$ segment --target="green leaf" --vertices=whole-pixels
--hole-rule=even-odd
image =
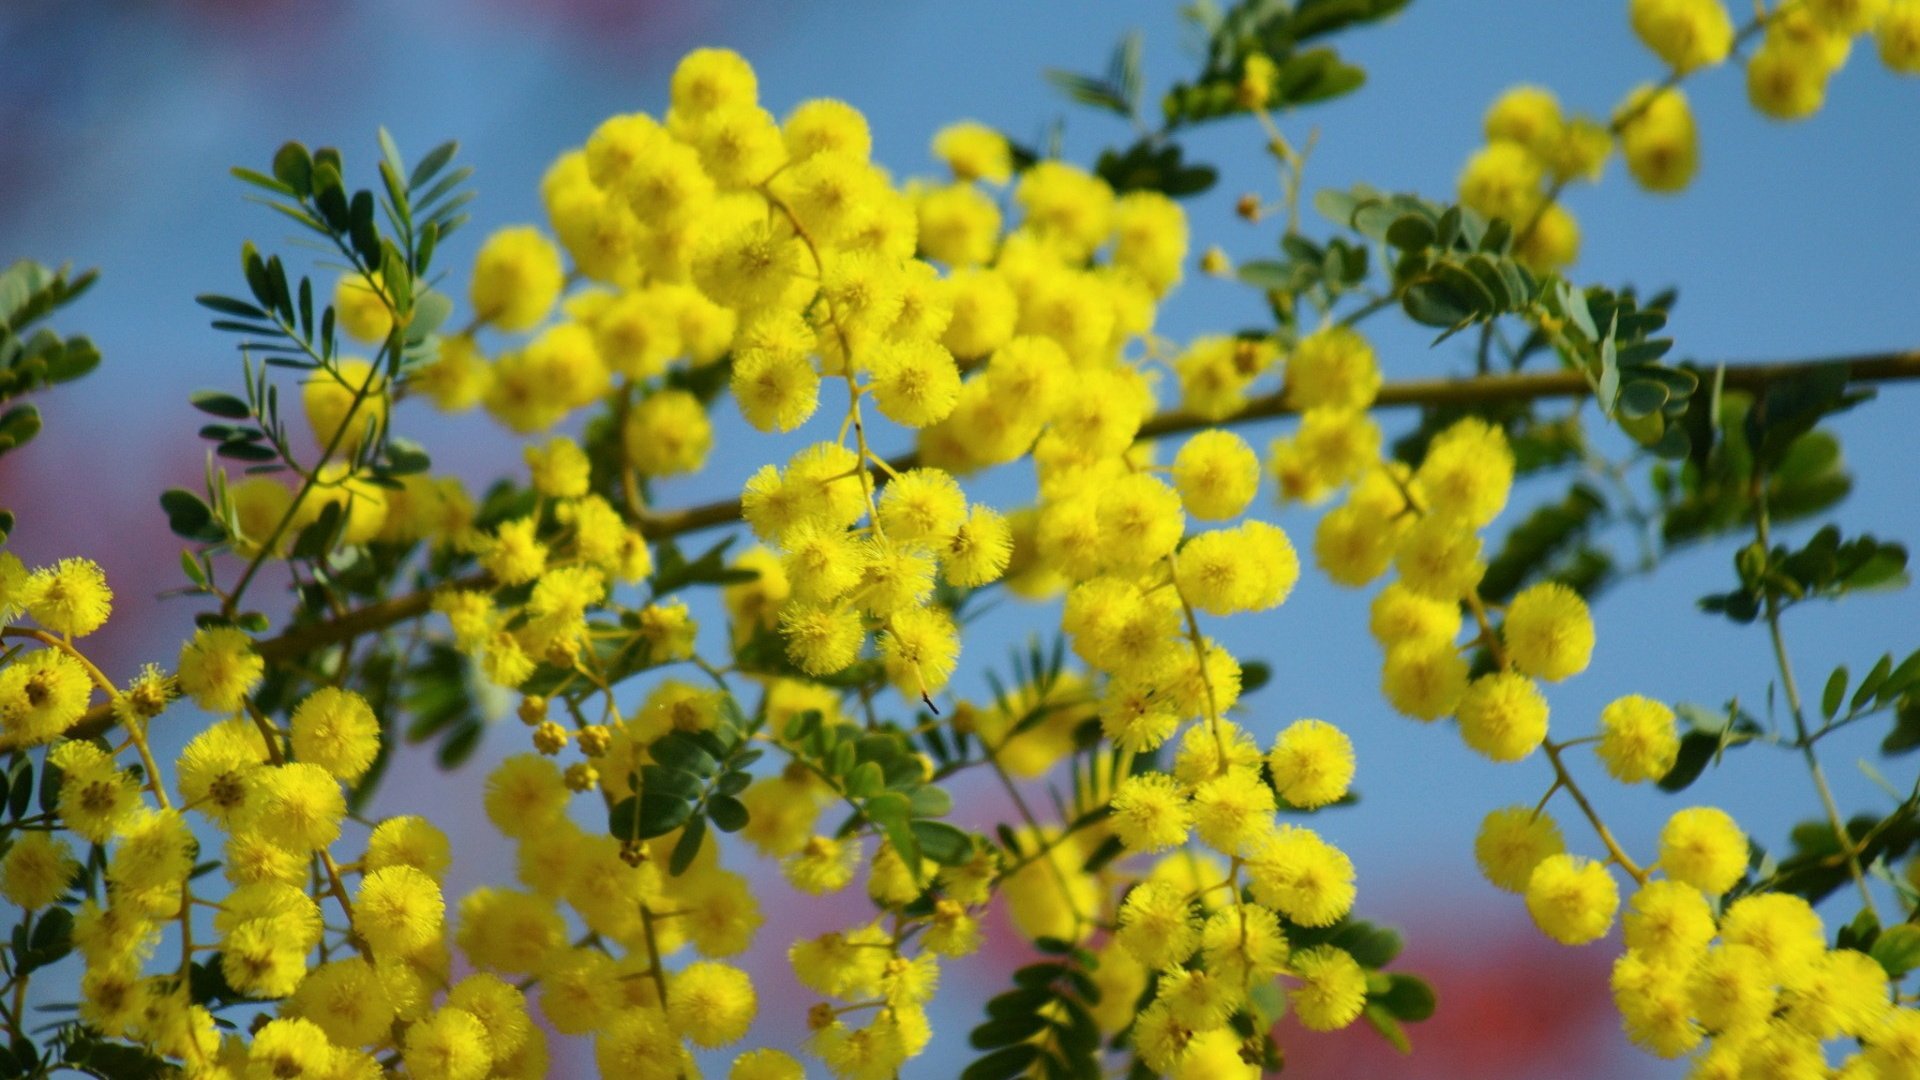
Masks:
[[[7,789],[4,802],[10,817],[17,818],[23,815],[30,805],[34,791],[33,762],[23,755],[17,759],[15,766],[6,778]]]
[[[964,863],[973,855],[973,839],[968,833],[944,822],[925,820],[913,820],[910,826],[924,856],[944,866],[956,866]]]
[[[975,1049],[990,1050],[1024,1042],[1046,1028],[1047,1020],[1039,1013],[989,1021],[974,1028],[969,1035],[969,1042]]]
[[[700,778],[688,772],[655,764],[647,764],[640,768],[641,790],[653,790],[690,800],[696,799],[700,796],[703,786]]]
[[[1682,791],[1698,779],[1720,748],[1721,736],[1694,731],[1682,737],[1674,766],[1656,783],[1660,789],[1671,793]]]
[[[250,169],[236,166],[230,169],[230,174],[246,183],[275,193],[292,197],[296,197],[300,194],[282,181]]]
[[[1369,1003],[1365,1008],[1363,1015],[1367,1022],[1403,1055],[1412,1053],[1411,1043],[1399,1021],[1389,1012],[1385,1006],[1377,1003]]]
[[[232,395],[223,392],[211,390],[203,390],[192,393],[189,399],[194,408],[214,416],[227,419],[246,420],[252,418],[252,411],[246,402]]]
[[[42,428],[41,417],[36,407],[24,404],[15,407],[0,416],[0,451],[18,447],[31,440]]]
[[[911,815],[917,818],[932,818],[943,817],[952,810],[952,796],[943,788],[929,784],[925,784],[913,788],[909,794]]]
[[[860,764],[847,774],[844,785],[848,796],[858,799],[865,798],[878,794],[884,787],[884,778],[881,766],[872,760]]]
[[[675,844],[669,859],[669,876],[677,877],[684,873],[697,856],[706,832],[706,819],[695,817],[688,821],[685,828]]]
[[[1841,665],[1832,672],[1825,686],[1822,697],[1822,712],[1828,720],[1835,716],[1844,697],[1848,685],[1849,673],[1845,665]]]
[[[1623,385],[1616,403],[1618,410],[1626,416],[1634,418],[1646,416],[1661,410],[1670,399],[1670,391],[1664,383],[1648,379],[1637,379]]]
[[[975,1061],[962,1072],[960,1080],[1012,1080],[1023,1075],[1040,1057],[1039,1046],[1029,1043],[1018,1043],[995,1051]]]
[[[863,802],[863,811],[866,817],[882,830],[913,874],[916,881],[920,878],[919,870],[920,854],[918,842],[910,823],[910,804],[906,797],[896,792],[884,792]]]
[[[641,796],[622,799],[609,809],[609,835],[624,841],[648,839],[668,833],[684,824],[692,815],[692,802],[667,793],[642,791]]]
[[[1895,725],[1881,743],[1881,753],[1888,755],[1903,754],[1920,746],[1920,696],[1910,694],[1900,700],[1896,707]]]
[[[276,179],[288,189],[289,193],[303,198],[312,192],[313,163],[307,148],[298,142],[287,142],[275,153],[272,164],[273,173]]]
[[[1303,105],[1329,100],[1356,91],[1365,81],[1365,71],[1341,61],[1331,49],[1317,48],[1290,58],[1281,65],[1275,79],[1274,96],[1277,103],[1289,105]]]
[[[218,313],[239,318],[271,322],[271,315],[260,308],[241,300],[213,294],[202,294],[195,298],[200,305]]]
[[[1910,923],[1902,923],[1884,930],[1875,941],[1870,954],[1886,971],[1889,977],[1896,982],[1920,965],[1920,927]]]
[[[718,771],[718,761],[685,732],[675,731],[657,740],[649,750],[657,764],[703,777],[709,777]]]
[[[24,756],[19,757],[18,767],[10,773],[9,780],[10,788],[6,800],[9,816],[16,819],[24,815],[29,807],[34,793],[34,767],[31,759]]]
[[[1372,970],[1383,968],[1398,956],[1404,944],[1402,936],[1393,929],[1356,919],[1343,925],[1328,939],[1328,943],[1349,953],[1362,967]]]
[[[1402,295],[1402,307],[1409,317],[1423,325],[1450,329],[1471,319],[1473,313],[1468,301],[1461,298],[1450,287],[1430,280],[1409,286]]]
[[[1405,250],[1419,250],[1432,246],[1438,237],[1434,223],[1422,214],[1410,213],[1395,219],[1387,230],[1386,239],[1392,246]]]
[[[1122,89],[1103,80],[1059,69],[1048,69],[1043,72],[1044,79],[1069,98],[1079,103],[1113,112],[1123,117],[1132,116],[1132,105]]]
[[[1437,997],[1431,986],[1418,976],[1398,972],[1388,975],[1389,985],[1385,991],[1372,999],[1397,1020],[1408,1022],[1424,1021],[1432,1016],[1437,1005]]]
[[[197,496],[183,489],[169,489],[160,495],[160,505],[167,516],[170,530],[181,538],[204,543],[215,543],[225,538],[225,531],[216,521],[212,510]]]
[[[416,191],[428,183],[454,158],[458,150],[458,142],[449,141],[436,146],[420,159],[407,179],[410,191]]]
[[[715,795],[708,799],[707,807],[708,813],[714,825],[723,831],[730,833],[737,832],[749,823],[749,811],[738,799],[725,795]]]

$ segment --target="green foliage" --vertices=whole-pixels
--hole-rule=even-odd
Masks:
[[[1741,585],[1730,592],[1705,596],[1700,601],[1701,610],[1722,614],[1735,622],[1750,623],[1767,611],[1782,609],[1810,599],[1835,599],[1855,591],[1902,587],[1907,583],[1905,546],[1865,535],[1843,541],[1836,525],[1821,528],[1805,545],[1795,551],[1782,544],[1764,549],[1757,541],[1737,551],[1734,564]]]
[[[1717,764],[1726,751],[1758,738],[1763,731],[1757,721],[1740,710],[1737,701],[1718,711],[1697,705],[1682,703],[1675,706],[1675,712],[1689,727],[1682,733],[1676,764],[1657,782],[1660,789],[1669,793],[1683,791],[1699,778],[1710,764]]]
[[[1260,55],[1274,66],[1275,76],[1268,107],[1283,109],[1330,101],[1359,89],[1366,79],[1363,70],[1344,61],[1332,47],[1312,44],[1339,31],[1383,20],[1406,6],[1408,0],[1304,0],[1296,5],[1267,0],[1242,0],[1222,12],[1212,3],[1189,4],[1184,13],[1207,42],[1203,67],[1192,81],[1175,84],[1165,95],[1161,108],[1170,129],[1247,112],[1237,92],[1249,58]]]
[[[34,328],[37,323],[77,300],[96,281],[97,273],[89,270],[72,276],[66,266],[56,270],[22,259],[0,273],[0,457],[31,440],[42,428],[40,413],[32,404],[12,404],[26,394],[80,378],[97,367],[101,355],[89,339],[83,336],[62,337],[47,327]],[[0,541],[10,532],[11,516],[0,510]]]
[[[1790,835],[1791,851],[1784,859],[1766,861],[1751,889],[1794,893],[1815,904],[1850,882],[1849,864],[1833,824],[1825,820],[1809,820],[1796,825]],[[1860,866],[1869,866],[1882,859],[1892,862],[1903,857],[1920,842],[1920,797],[1909,797],[1886,815],[1860,814],[1844,823]]]
[[[1115,48],[1104,76],[1086,76],[1058,69],[1048,69],[1044,74],[1046,80],[1071,99],[1081,104],[1114,112],[1123,117],[1135,118],[1139,116],[1144,87],[1141,65],[1143,41],[1139,31],[1126,34]]]
[[[1022,1075],[1038,1062],[1048,1076],[1097,1079],[1105,1074],[1100,1062],[1101,1033],[1089,1010],[1100,1003],[1102,993],[1089,974],[1098,968],[1098,959],[1089,951],[1064,941],[1042,937],[1034,943],[1050,959],[1015,970],[1012,989],[987,1001],[987,1020],[970,1031],[969,1042],[976,1050],[990,1051],[961,1073],[962,1080],[1000,1080]]]
[[[667,862],[670,875],[678,876],[694,863],[710,825],[729,834],[748,825],[748,810],[736,797],[753,779],[748,770],[765,752],[751,745],[751,730],[729,695],[722,702],[722,722],[707,730],[669,732],[649,747],[653,764],[643,765],[632,781],[638,794],[611,802],[608,809],[608,834],[630,846],[683,829]]]

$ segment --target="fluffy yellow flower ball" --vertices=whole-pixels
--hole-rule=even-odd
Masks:
[[[1660,865],[1671,878],[1696,887],[1711,896],[1721,895],[1739,881],[1747,866],[1749,853],[1747,837],[1730,815],[1713,807],[1694,807],[1674,812],[1662,830],[1659,840]]]
[[[1295,1014],[1306,1029],[1314,1031],[1329,1031],[1346,1027],[1359,1017],[1365,1005],[1367,993],[1367,974],[1349,953],[1333,946],[1317,946],[1294,953],[1288,965],[1301,984],[1288,994]]]
[[[1221,430],[1208,430],[1195,435],[1182,446],[1174,461],[1172,475],[1187,512],[1202,520],[1225,520],[1241,514],[1257,492],[1261,464],[1252,449],[1237,435]]]
[[[1564,852],[1565,843],[1558,825],[1550,815],[1525,806],[1513,806],[1492,811],[1484,819],[1478,831],[1474,846],[1476,860],[1484,876],[1498,888],[1514,893],[1525,893],[1534,870],[1546,857]]]
[[[1722,62],[1730,51],[1734,35],[1731,18],[1721,0],[1630,0],[1629,18],[1635,32],[1646,46],[1677,72],[1683,73]]]
[[[564,272],[557,249],[544,235],[530,225],[499,230],[487,238],[478,253],[470,282],[470,298],[476,317],[508,332],[527,331],[542,321],[551,310],[564,284]]]
[[[105,623],[110,616],[113,593],[100,566],[88,558],[66,558],[51,566],[34,571],[20,589],[18,602],[34,620],[53,633],[78,637],[92,633]]]
[[[1616,122],[1622,123],[1621,142],[1629,170],[1637,182],[1650,191],[1668,193],[1680,191],[1690,183],[1698,168],[1698,134],[1686,97],[1678,88],[1658,89],[1650,84],[1636,88],[1616,112]]]
[[[1564,853],[1548,855],[1534,869],[1529,878],[1526,891],[1526,904],[1537,926],[1550,937],[1564,944],[1577,946],[1603,937],[1611,925],[1619,903],[1618,886],[1603,864]]]
[[[1508,657],[1516,668],[1524,674],[1549,681],[1560,681],[1585,670],[1590,660],[1595,640],[1593,623],[1586,602],[1570,588],[1556,582],[1542,582],[1523,590],[1511,601],[1502,629]]]
[[[1497,762],[1518,761],[1528,756],[1545,739],[1548,729],[1548,706],[1537,685],[1523,675],[1512,673],[1495,673],[1473,680],[1460,702],[1457,713],[1462,737],[1470,747]]]
[[[1673,767],[1678,757],[1679,740],[1673,711],[1664,704],[1638,695],[1628,695],[1615,700],[1602,710],[1600,718],[1600,739],[1595,751],[1612,776],[1624,783],[1636,783],[1663,778]]]
[[[1346,795],[1355,771],[1354,753],[1351,741],[1345,733],[1333,725],[1316,719],[1303,719],[1293,723],[1280,734],[1268,756],[1269,769],[1280,796],[1293,806],[1310,809],[1336,802]]]

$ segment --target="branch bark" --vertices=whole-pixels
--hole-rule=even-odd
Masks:
[[[1383,385],[1373,407],[1379,409],[1581,398],[1592,394],[1585,375],[1575,371],[1552,371],[1451,379],[1401,380]],[[332,620],[294,627],[275,637],[257,642],[257,651],[270,663],[332,646],[426,614],[437,590],[423,590],[370,604]],[[1920,349],[1795,361],[1729,364],[1723,368],[1725,388],[1753,392],[1786,378],[1839,364],[1847,367],[1854,383],[1885,383],[1920,380]],[[1283,390],[1251,399],[1244,409],[1222,420],[1205,419],[1176,410],[1165,411],[1144,423],[1139,436],[1151,438],[1296,414]],[[647,537],[657,539],[707,530],[737,522],[741,516],[741,500],[734,498],[673,510],[644,513],[638,525]],[[109,705],[103,704],[92,708],[68,733],[75,738],[102,734],[113,724]],[[445,588],[484,588],[490,583],[483,573],[448,583]],[[917,454],[910,453],[888,460],[892,470],[904,470],[917,465]]]

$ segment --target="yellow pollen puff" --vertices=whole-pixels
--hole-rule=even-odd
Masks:
[[[333,302],[340,326],[351,336],[363,342],[380,343],[385,341],[393,328],[393,317],[384,294],[384,285],[379,270],[374,270],[371,275],[352,273],[342,275],[336,283]]]
[[[316,446],[324,451],[332,448],[334,457],[348,459],[362,445],[370,429],[376,431],[386,423],[387,411],[386,380],[369,362],[359,359],[340,359],[329,369],[316,370],[302,386],[302,402]]]
[[[998,205],[983,192],[969,184],[957,184],[920,190],[915,199],[920,254],[955,268],[981,266],[991,261],[998,245],[1002,222]]]
[[[1747,97],[1755,109],[1774,119],[1786,121],[1803,119],[1818,111],[1824,102],[1830,73],[1823,54],[1818,48],[1789,43],[1784,37],[1770,37],[1749,59],[1746,68]]]
[[[1650,959],[1670,964],[1685,965],[1702,955],[1717,932],[1711,908],[1699,890],[1678,881],[1652,881],[1638,889],[1630,899],[1627,912],[1623,918],[1623,940],[1627,947]]]
[[[1490,107],[1484,119],[1485,136],[1489,142],[1510,141],[1537,155],[1559,138],[1563,122],[1558,100],[1549,89],[1531,85],[1520,85],[1508,89]]]
[[[1356,894],[1354,866],[1346,854],[1309,829],[1283,825],[1256,844],[1248,863],[1250,889],[1256,900],[1275,909],[1300,925],[1315,927],[1332,926],[1349,912]]]
[[[264,660],[254,651],[252,639],[243,631],[233,627],[200,628],[182,647],[178,665],[178,679],[181,690],[203,708],[216,713],[234,712],[259,683],[264,673]]]
[[[1022,226],[1069,262],[1085,260],[1110,234],[1115,197],[1110,187],[1102,180],[1074,166],[1057,160],[1044,160],[1023,171],[1013,197],[1026,215]]]
[[[940,129],[932,139],[932,153],[946,164],[958,181],[982,180],[994,184],[1005,184],[1012,176],[1012,152],[1007,139],[998,132],[978,122],[962,121]]]
[[[1371,405],[1383,380],[1371,345],[1357,332],[1343,326],[1331,325],[1317,330],[1301,339],[1286,362],[1287,400],[1302,410],[1325,406],[1363,410]]]
[[[1396,581],[1385,587],[1371,602],[1369,610],[1369,632],[1383,648],[1390,649],[1399,644],[1431,641],[1452,642],[1458,635],[1462,619],[1458,603],[1437,600],[1414,591]]]
[[[910,428],[924,428],[946,419],[953,411],[959,399],[961,384],[958,368],[953,357],[944,346],[929,340],[914,339],[886,341],[870,353],[870,381],[868,385],[881,412],[895,422]]]
[[[351,783],[359,779],[373,763],[380,746],[380,724],[368,703],[357,692],[324,686],[310,695],[295,708],[290,722],[294,754],[297,759],[318,765],[343,781]]]
[[[846,102],[833,99],[814,99],[796,106],[788,115],[782,126],[782,133],[790,159],[800,160],[822,152],[837,153],[864,160],[871,154],[871,135],[864,115]]]
[[[1550,681],[1560,681],[1586,669],[1594,646],[1594,628],[1586,603],[1576,592],[1557,582],[1546,582],[1523,589],[1511,602],[1501,630],[1508,658],[1521,673]]]
[[[1610,928],[1619,903],[1618,887],[1604,864],[1558,852],[1543,858],[1530,874],[1525,895],[1529,912],[1542,932],[1563,944],[1578,945],[1597,940]]]
[[[1742,878],[1748,863],[1748,839],[1732,817],[1719,809],[1708,807],[1694,807],[1675,812],[1661,831],[1659,842],[1660,866],[1672,879],[1692,885],[1710,896],[1722,895]]]
[[[1150,772],[1127,778],[1118,786],[1111,801],[1113,812],[1112,824],[1116,834],[1129,849],[1135,851],[1160,851],[1186,843],[1193,818],[1193,809],[1170,777],[1163,773]]]
[[[1395,552],[1394,563],[1404,584],[1414,591],[1437,601],[1455,602],[1475,589],[1487,569],[1481,558],[1482,541],[1465,522],[1436,515],[1426,515],[1406,531]]]
[[[1294,953],[1288,961],[1289,968],[1301,984],[1289,993],[1289,1000],[1302,1025],[1311,1031],[1330,1031],[1346,1027],[1359,1017],[1365,1006],[1367,994],[1367,973],[1349,953],[1330,945],[1319,946]]]
[[[1478,831],[1474,846],[1476,860],[1484,876],[1498,888],[1514,893],[1525,893],[1534,869],[1542,860],[1565,850],[1564,840],[1557,824],[1551,816],[1524,806],[1513,806],[1492,811],[1484,819]]]
[[[590,462],[578,443],[567,437],[558,437],[541,446],[527,446],[524,452],[534,488],[544,495],[556,498],[576,498],[587,494],[590,477]]]
[[[1474,679],[1457,707],[1461,736],[1470,747],[1497,762],[1512,762],[1525,758],[1544,741],[1548,728],[1548,708],[1544,697],[1535,683],[1523,675],[1512,673],[1494,673]]]
[[[1893,73],[1905,75],[1920,75],[1920,0],[1893,0],[1882,17],[1876,32],[1878,54],[1883,64]]]
[[[1506,505],[1514,477],[1515,460],[1504,431],[1477,418],[1466,418],[1453,424],[1434,438],[1412,480],[1425,499],[1430,513],[1459,518],[1477,527],[1490,524]]]
[[[1260,463],[1253,451],[1238,435],[1220,430],[1210,430],[1199,433],[1183,444],[1173,464],[1173,479],[1188,513],[1202,520],[1225,520],[1241,514],[1257,492],[1260,475]]]
[[[714,442],[712,424],[704,407],[693,394],[682,390],[663,390],[641,401],[629,412],[623,432],[627,460],[637,471],[650,476],[664,476],[700,471]]]
[[[492,381],[492,369],[470,336],[457,335],[440,339],[437,353],[434,358],[415,370],[409,381],[409,387],[425,392],[437,408],[446,412],[461,412],[477,406],[487,397]]]
[[[1721,0],[1629,0],[1629,17],[1632,27],[1643,43],[1678,74],[1721,63],[1730,51],[1734,35],[1731,18]]]
[[[1688,185],[1698,169],[1698,133],[1685,95],[1677,88],[1660,89],[1648,84],[1635,89],[1615,112],[1615,122],[1621,125],[1621,144],[1629,171],[1640,185],[1650,191],[1668,193],[1680,191]]]
[[[552,242],[530,225],[499,230],[487,238],[477,255],[470,284],[470,298],[476,317],[502,330],[512,332],[527,331],[545,319],[559,295],[565,278],[558,252]]]
[[[1346,796],[1355,771],[1354,753],[1350,738],[1338,728],[1321,720],[1306,719],[1294,722],[1278,737],[1268,756],[1268,765],[1279,795],[1293,806],[1310,809],[1334,803]]]
[[[1119,945],[1148,969],[1162,969],[1184,963],[1199,946],[1199,928],[1185,889],[1168,883],[1150,881],[1136,887],[1128,893],[1120,909],[1116,939]]]
[[[1432,721],[1453,712],[1467,691],[1469,672],[1468,663],[1448,640],[1408,640],[1389,647],[1383,663],[1381,682],[1382,692],[1395,710],[1414,719]]]
[[[1636,783],[1663,778],[1674,767],[1680,750],[1674,712],[1665,704],[1637,695],[1627,695],[1615,700],[1603,709],[1600,716],[1600,740],[1595,750],[1610,774],[1623,783]]]
[[[1542,196],[1543,169],[1537,157],[1521,143],[1502,140],[1493,142],[1475,153],[1464,168],[1457,182],[1461,204],[1486,218],[1502,218],[1518,230],[1532,215]]]
[[[708,47],[691,50],[676,66],[670,85],[670,97],[673,114],[691,119],[720,108],[754,105],[757,101],[757,80],[751,65],[739,54],[729,49]]]

